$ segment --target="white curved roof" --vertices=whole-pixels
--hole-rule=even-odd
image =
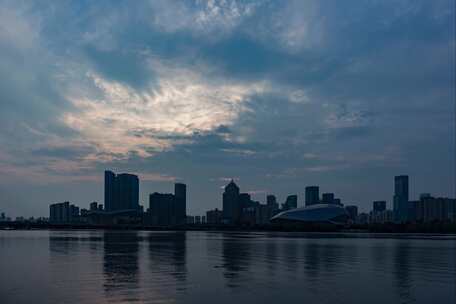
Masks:
[[[341,224],[345,223],[348,219],[348,214],[342,206],[334,204],[316,204],[314,205],[308,206],[285,211],[278,214],[271,218],[271,221],[293,221],[313,223],[318,222],[324,222],[336,224]]]

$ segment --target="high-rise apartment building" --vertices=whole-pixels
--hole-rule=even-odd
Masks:
[[[106,211],[133,210],[139,210],[139,180],[138,176],[131,174],[123,173],[117,175],[111,171],[105,171],[105,201],[104,206]]]
[[[229,184],[225,187],[223,195],[223,222],[227,224],[234,224],[239,222],[241,214],[241,205],[239,197],[239,188],[232,179]]]
[[[186,222],[186,185],[182,183],[176,183],[174,189],[174,194],[175,198],[174,205],[174,209],[176,220],[176,224],[185,224]]]
[[[395,176],[394,183],[394,195],[393,199],[394,203],[394,218],[395,222],[406,222],[408,219],[409,197],[409,179],[407,175],[401,175],[399,176]]]
[[[318,204],[320,200],[319,197],[319,187],[317,186],[309,186],[305,188],[305,205],[308,206],[316,204]]]

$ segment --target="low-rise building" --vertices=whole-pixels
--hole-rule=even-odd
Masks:
[[[208,224],[220,224],[222,223],[223,213],[220,209],[219,211],[216,207],[216,209],[207,211],[206,214],[207,225]]]

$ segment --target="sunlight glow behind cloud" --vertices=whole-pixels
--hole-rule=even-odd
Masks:
[[[91,73],[87,75],[99,90],[98,95],[91,98],[75,96],[69,97],[77,111],[64,113],[61,118],[64,123],[71,128],[78,131],[88,142],[95,146],[99,153],[115,154],[121,158],[126,157],[132,152],[141,157],[150,157],[156,152],[172,149],[175,144],[190,143],[192,134],[210,132],[221,126],[229,126],[233,124],[242,112],[248,111],[247,101],[252,94],[257,94],[265,90],[266,86],[260,83],[251,84],[209,83],[196,73],[180,69],[170,73],[164,70],[159,78],[157,86],[150,85],[143,91],[139,91],[121,83],[105,79],[98,75]]]

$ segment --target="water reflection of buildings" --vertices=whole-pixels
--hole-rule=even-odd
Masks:
[[[187,274],[186,257],[187,250],[186,243],[186,231],[178,231],[176,232],[162,232],[150,233],[148,237],[149,251],[149,256],[151,271],[152,274],[159,274],[156,276],[159,280],[163,280],[163,275],[167,274],[176,280],[176,283],[182,283],[186,281]],[[185,284],[177,284],[176,286],[178,290],[185,289]]]
[[[401,300],[401,303],[410,303],[415,302],[412,297],[412,293],[411,288],[413,285],[413,280],[410,274],[411,262],[410,246],[406,240],[397,240],[398,242],[394,248],[393,259],[393,271],[397,289],[398,295]]]
[[[352,246],[346,243],[344,244],[332,244],[311,240],[307,240],[304,245],[304,250],[303,254],[305,259],[304,268],[305,273],[309,278],[309,283],[316,283],[316,281],[322,278],[327,278],[332,279],[332,274],[337,272],[338,268],[345,267],[350,265],[355,266],[357,262],[358,256],[356,246]]]
[[[294,280],[296,277],[296,272],[299,266],[299,260],[298,245],[296,240],[290,240],[284,244],[283,245],[283,252],[285,264],[287,268],[289,275],[292,275]]]
[[[57,257],[61,255],[67,256],[70,255],[74,255],[78,251],[79,243],[79,237],[70,235],[60,232],[54,233],[56,232],[50,232],[49,239],[49,250],[52,257]]]
[[[104,288],[109,297],[111,294],[116,296],[120,294],[126,297],[129,301],[133,301],[134,290],[138,288],[138,274],[139,270],[138,261],[138,255],[139,245],[138,232],[134,231],[122,232],[108,231],[104,233],[104,262],[103,266],[105,279]]]
[[[278,245],[274,238],[271,237],[269,242],[266,242],[265,255],[266,262],[268,271],[269,271],[269,275],[270,275],[274,274],[278,266],[277,264],[278,258]]]
[[[238,287],[248,278],[243,278],[242,274],[248,271],[251,255],[251,244],[252,240],[244,234],[224,233],[222,241],[222,253],[224,272],[224,276],[227,280],[227,287]]]
[[[99,231],[88,231],[88,235],[87,240],[89,244],[89,248],[90,252],[94,255],[98,255],[98,254],[103,243],[103,236],[101,232]]]

